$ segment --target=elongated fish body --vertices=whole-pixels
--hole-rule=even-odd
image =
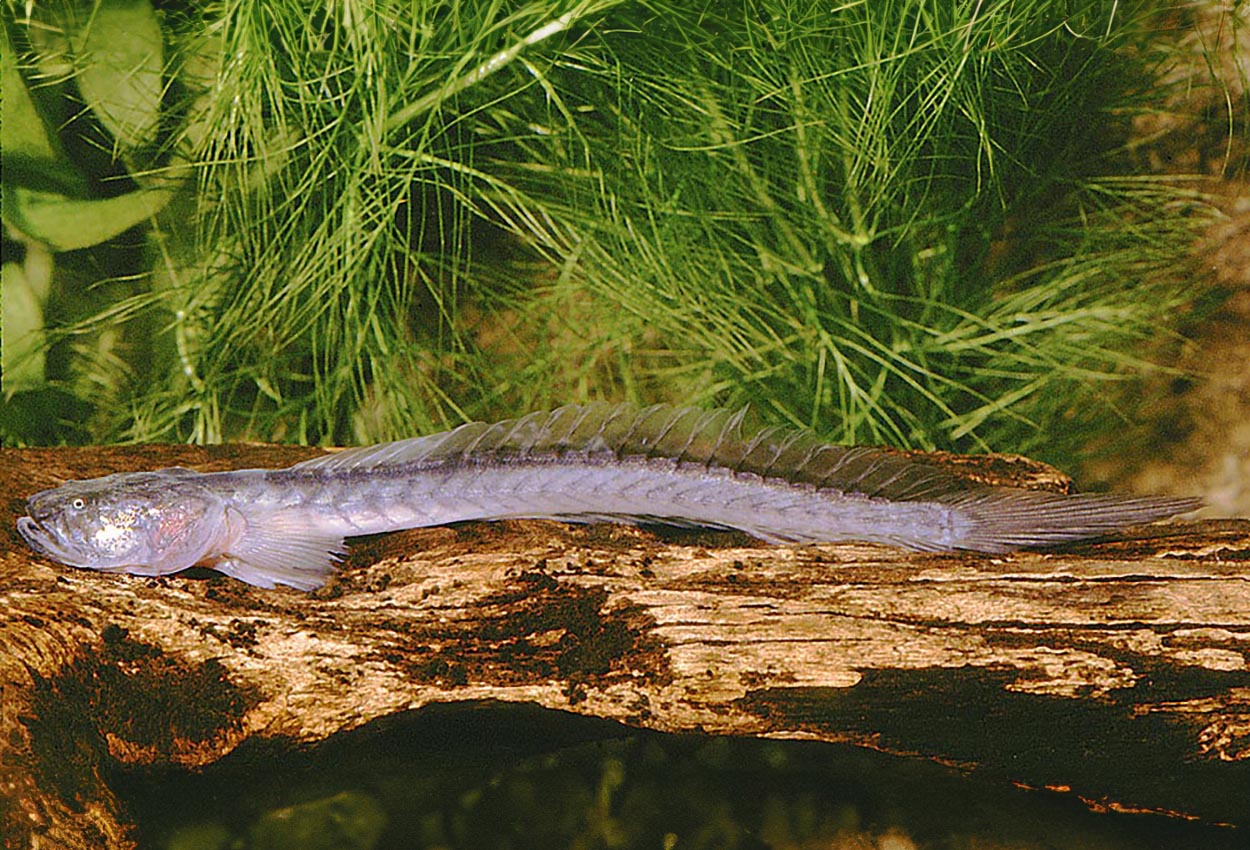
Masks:
[[[1075,495],[976,485],[937,467],[882,449],[829,445],[806,431],[774,427],[744,435],[741,412],[677,407],[594,404],[571,406],[496,423],[471,423],[440,434],[332,453],[284,469],[202,473],[176,468],[76,481],[32,495],[17,528],[34,550],[70,566],[160,576],[201,563],[260,587],[284,584],[309,591],[323,584],[349,537],[468,520],[550,518],[568,521],[653,522],[740,530],[772,542],[862,540],[931,551],[963,550],[996,553],[1093,537],[1197,508],[1198,499]]]

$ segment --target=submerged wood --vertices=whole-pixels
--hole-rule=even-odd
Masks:
[[[868,544],[774,547],[729,533],[653,533],[621,526],[572,527],[536,521],[424,529],[358,541],[336,577],[313,595],[255,588],[205,572],[150,580],[61,567],[32,555],[13,527],[26,495],[68,479],[181,464],[206,470],[285,465],[319,453],[300,448],[150,446],[0,451],[4,535],[0,550],[0,828],[6,847],[128,847],[137,839],[125,807],[103,780],[113,764],[208,766],[254,735],[307,744],[433,702],[496,700],[531,703],[652,729],[838,741],[954,764],[1025,785],[1068,790],[1095,806],[1168,813],[1250,829],[1250,521],[1212,521],[1148,529],[1132,539],[1003,556],[916,553]],[[1049,488],[1065,486],[1058,472],[1016,457],[943,458],[943,462],[979,481]]]

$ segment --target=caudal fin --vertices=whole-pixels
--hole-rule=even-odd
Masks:
[[[961,511],[967,522],[967,529],[954,542],[954,547],[975,551],[998,553],[1026,547],[1042,547],[1103,536],[1136,525],[1166,518],[1202,507],[1202,500],[1189,497],[1129,497],[1106,494],[1067,494],[1002,487],[988,487],[945,496],[940,501]]]

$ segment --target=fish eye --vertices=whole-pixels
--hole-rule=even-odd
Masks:
[[[71,503],[71,507],[76,510],[82,510],[85,508],[85,504],[84,500],[80,497],[73,499]]]

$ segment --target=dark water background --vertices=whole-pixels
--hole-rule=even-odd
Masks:
[[[1005,777],[970,776],[936,764],[832,744],[638,732],[609,722],[530,707],[493,704],[438,706],[376,723],[303,751],[278,743],[248,744],[202,773],[167,770],[127,774],[112,780],[141,826],[141,847],[177,850],[354,850],[402,848],[727,848],[829,848],[833,850],[1050,850],[1230,850],[1250,846],[1243,832],[1155,816],[1092,812],[1074,796],[1016,788]]]

